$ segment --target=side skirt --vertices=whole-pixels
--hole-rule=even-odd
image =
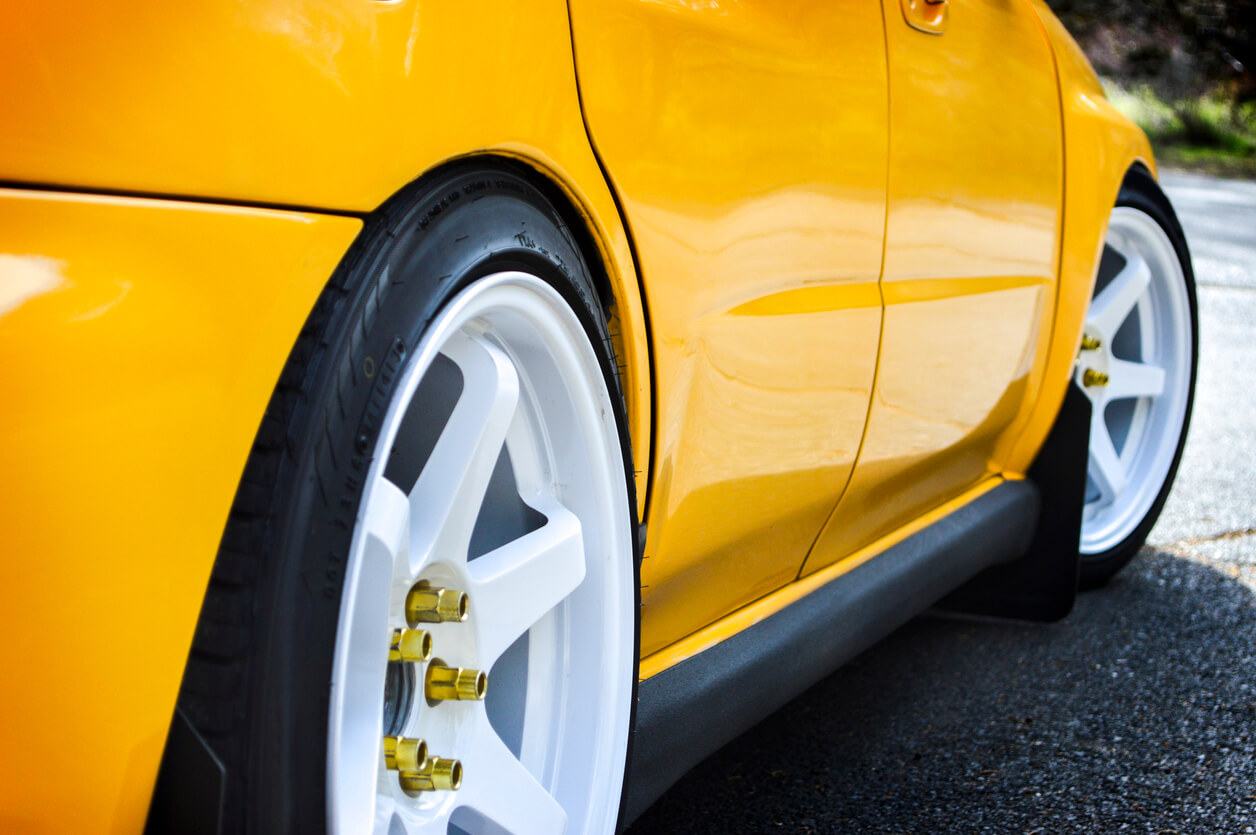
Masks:
[[[1027,480],[1003,484],[775,614],[707,650],[641,682],[626,807],[626,818],[632,821],[690,768],[987,567],[1018,558],[1027,551],[1036,527],[1040,505],[1039,489]]]

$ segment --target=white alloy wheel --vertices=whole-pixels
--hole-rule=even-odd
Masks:
[[[1080,548],[1083,556],[1104,554],[1125,541],[1147,517],[1169,476],[1183,431],[1189,401],[1192,361],[1192,323],[1187,286],[1182,265],[1169,237],[1155,219],[1138,209],[1118,205],[1111,217],[1095,293],[1086,319],[1083,344],[1076,367],[1076,380],[1092,403],[1087,489]]]
[[[388,408],[365,486],[347,569],[335,649],[327,762],[329,821],[336,832],[412,833],[481,832],[613,832],[620,804],[633,688],[636,619],[632,532],[623,458],[615,413],[598,361],[580,322],[554,288],[533,275],[507,271],[475,281],[436,316],[404,370]],[[382,743],[384,737],[424,740],[430,756],[458,760],[462,773],[458,789],[403,792],[397,771],[387,765]],[[466,592],[470,607],[463,622],[406,622],[406,596],[418,582]],[[437,662],[487,673],[487,698],[440,701],[425,695],[424,678]],[[412,627],[428,630],[434,648],[429,662],[388,661],[393,631]],[[389,480],[389,461],[414,454],[426,442],[429,452],[412,488]],[[451,414],[435,405],[447,398]]]

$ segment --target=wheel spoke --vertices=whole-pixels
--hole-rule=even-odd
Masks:
[[[1103,415],[1102,407],[1097,405],[1092,419],[1089,449],[1089,472],[1105,501],[1113,501],[1124,489],[1126,478],[1125,468],[1117,453]]]
[[[463,391],[411,494],[410,501],[414,518],[423,522],[415,525],[413,559],[416,568],[432,559],[465,560],[471,535],[519,398],[519,380],[512,361],[501,349],[481,337],[458,334],[451,338],[442,351],[457,364],[463,376]]]
[[[1138,255],[1131,254],[1123,268],[1093,300],[1087,321],[1089,328],[1110,341],[1115,335],[1150,285],[1151,273],[1148,264]]]
[[[396,805],[394,798],[385,792],[377,792],[372,831],[375,835],[389,835]]]
[[[424,835],[454,831],[533,834],[607,828],[616,818],[632,709],[634,583],[618,442],[603,378],[579,321],[545,281],[519,272],[474,281],[428,323],[419,355],[436,363],[407,364],[388,402],[375,404],[384,416],[364,484],[345,581],[330,684],[327,781],[329,830],[384,835]],[[391,735],[424,740],[443,762],[416,769],[404,750],[390,771],[382,750]],[[451,690],[435,662],[475,673],[476,692],[468,692],[465,674]],[[396,768],[434,771],[429,783],[418,773],[401,777]],[[470,599],[466,618],[448,605]],[[478,689],[482,672],[489,676],[487,699]],[[398,640],[396,662],[389,662],[390,638]]]
[[[1148,397],[1157,397],[1164,391],[1165,381],[1165,373],[1163,369],[1152,365],[1121,360],[1113,358],[1109,364],[1110,379],[1106,393],[1109,399]]]
[[[394,835],[395,831],[391,826],[393,820],[400,823],[402,830],[409,835],[448,835],[450,812],[446,809],[429,811],[425,810],[418,814],[404,809],[386,821],[383,829],[379,829],[379,820],[377,816],[376,831],[377,835]]]
[[[394,561],[408,551],[408,537],[410,518],[410,502],[405,493],[389,480],[380,476],[368,494],[364,517],[362,523],[368,537],[392,555]]]
[[[462,758],[464,765],[464,781],[458,796],[461,805],[473,810],[476,814],[513,835],[545,835],[566,830],[566,814],[561,806],[501,741],[489,723],[486,714],[481,712],[471,742]]]
[[[552,506],[542,509],[548,519],[545,525],[476,559],[468,565],[480,654],[483,663],[487,668],[521,635],[579,586],[585,575],[585,561],[582,532],[579,520],[573,513],[555,502]]]

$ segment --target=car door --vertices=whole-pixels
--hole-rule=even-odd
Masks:
[[[851,484],[807,562],[805,573],[829,565],[959,495],[1000,470],[1000,462],[1037,395],[1054,308],[1062,185],[1062,136],[1054,59],[1035,11],[1023,0],[883,0],[889,53],[890,101],[889,208],[882,290],[886,308],[881,360],[865,441]]]
[[[650,319],[656,393],[656,434],[643,580],[642,654],[647,655],[796,578],[802,560],[847,482],[862,438],[874,375],[881,320],[879,289],[886,193],[887,101],[883,23],[879,6],[864,0],[571,0],[577,72],[589,134],[618,196],[633,238]]]

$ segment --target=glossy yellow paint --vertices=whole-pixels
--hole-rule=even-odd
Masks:
[[[836,580],[900,542],[982,496],[1007,480],[995,475],[947,502],[851,554],[845,559],[822,568],[754,602],[686,637],[652,654],[642,657],[638,675],[644,680],[708,649],[782,610],[825,585]]]
[[[929,34],[944,34],[949,21],[950,3],[946,0],[898,0],[903,19],[908,25],[917,30]]]
[[[634,237],[651,318],[656,372],[656,450],[643,581],[642,652],[649,653],[790,582],[851,472],[864,426],[880,328],[879,278],[884,220],[887,108],[883,25],[880,7],[864,0],[756,0],[694,3],[681,0],[574,0],[570,3],[580,85],[591,136],[613,179]]]
[[[0,180],[206,197],[365,212],[374,209],[407,183],[451,158],[482,152],[519,157],[560,185],[587,218],[615,292],[618,335],[642,503],[650,437],[650,375],[645,323],[626,233],[586,136],[579,107],[566,7],[550,0],[485,0],[474,5],[397,0],[206,0],[191,5],[145,0],[129,3],[124,14],[109,5],[50,0],[10,14],[0,32]]]
[[[32,602],[9,610],[27,637],[5,648],[0,660],[31,682],[8,696],[6,715],[23,717],[21,726],[0,730],[3,751],[94,748],[91,785],[73,787],[39,758],[3,758],[0,828],[22,830],[58,825],[38,816],[74,804],[77,825],[88,831],[134,831],[141,825],[199,603],[232,495],[269,390],[317,287],[325,282],[357,223],[348,219],[317,220],[306,250],[277,214],[243,212],[241,224],[226,224],[227,210],[91,199],[63,198],[10,195],[18,222],[0,224],[2,252],[43,257],[72,271],[77,289],[41,297],[0,315],[3,470],[32,478],[30,490],[5,501],[1,548],[17,575],[6,589]],[[628,238],[581,121],[566,10],[562,3],[489,0],[476,6],[366,0],[209,0],[184,9],[148,0],[118,10],[56,1],[24,8],[0,28],[0,181],[361,211],[372,210],[409,181],[453,158],[486,153],[523,160],[562,189],[586,221],[615,295],[613,334],[619,349],[642,506],[650,457],[651,384],[645,322]],[[113,646],[72,669],[57,661],[56,637],[86,621]],[[91,325],[109,332],[86,343],[78,317],[110,303],[110,279],[132,281],[131,300]],[[35,384],[78,388],[88,407],[70,410],[69,394],[51,395]],[[91,362],[58,363],[62,341]],[[36,264],[23,257],[6,265],[0,279]],[[85,693],[106,693],[87,711],[73,712]],[[67,477],[91,452],[100,467]],[[171,513],[170,503],[194,505],[193,519]],[[155,644],[135,648],[141,622]],[[26,319],[64,300],[66,311]],[[250,284],[260,297],[245,305],[239,295]],[[92,229],[109,230],[108,245]]]
[[[899,12],[900,0],[886,0],[890,95],[889,211],[882,285],[885,319],[876,387],[862,450],[850,485],[807,560],[804,574],[830,565],[1001,470],[993,454],[1025,406],[1037,398],[1045,356],[1039,349],[1049,335],[1055,286],[1063,150],[1053,57],[1033,9],[1023,2],[971,0],[953,4],[948,27],[942,36],[916,30]]]
[[[1062,226],[1055,311],[1051,327],[1040,344],[1041,382],[1037,398],[1028,399],[1022,412],[1000,439],[992,458],[1001,472],[855,552],[843,554],[829,564],[642,659],[640,673],[644,680],[744,630],[879,554],[911,534],[947,516],[1003,481],[1023,478],[1053,424],[1069,382],[1093,285],[1107,221],[1122,179],[1131,166],[1140,164],[1155,172],[1153,156],[1146,136],[1107,101],[1098,80],[1078,46],[1041,0],[1031,0],[1050,42],[1055,60],[1066,150]],[[896,289],[887,284],[887,293],[901,301],[937,296],[928,286]]]
[[[1081,337],[1085,314],[1090,302],[1108,220],[1124,176],[1133,165],[1142,165],[1155,175],[1156,168],[1151,146],[1145,134],[1106,99],[1099,81],[1078,45],[1042,0],[1031,0],[1054,50],[1058,69],[1062,117],[1067,151],[1059,289],[1050,341],[1042,350],[1047,359],[1041,390],[1025,419],[1023,430],[1011,438],[996,455],[1008,472],[1026,472],[1049,432],[1067,389]]]
[[[587,221],[613,286],[640,500],[650,499],[640,674],[649,677],[772,614],[1028,467],[1051,426],[1069,378],[1108,213],[1128,165],[1152,161],[1145,137],[1111,108],[1076,46],[1039,0],[953,0],[942,35],[910,29],[899,1],[711,0],[570,0],[571,21],[562,2],[485,0],[474,8],[415,0],[207,0],[187,7],[141,0],[121,15],[109,7],[52,0],[0,26],[0,180],[368,212],[421,173],[460,156],[493,153],[523,160],[563,189]],[[308,307],[359,226],[349,217],[0,189],[0,469],[10,481],[0,512],[7,606],[0,663],[23,679],[1,697],[0,751],[93,749],[93,780],[73,786],[77,825],[96,832],[140,827],[204,584],[261,409]],[[45,813],[68,803],[64,777],[34,756],[0,758],[0,830],[53,827]],[[61,663],[58,639],[84,623],[108,642],[99,653]],[[585,132],[585,117],[633,233],[642,273],[638,278],[619,211]],[[649,345],[641,287],[652,309]]]
[[[69,823],[84,831],[140,831],[210,567],[258,423],[296,334],[328,276],[361,226],[355,219],[127,199],[0,190],[0,468],[5,484],[0,510],[1,586],[6,604],[0,611],[0,669],[7,671],[0,704],[0,830],[18,832],[52,831]],[[91,779],[69,781],[51,752],[82,751]]]

